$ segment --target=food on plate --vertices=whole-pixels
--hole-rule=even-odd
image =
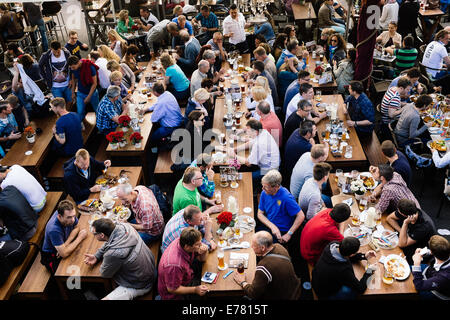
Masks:
[[[430,144],[430,148],[437,149],[435,150],[442,151],[446,151],[447,149],[444,140],[439,140],[435,141],[432,141]]]
[[[130,213],[129,209],[123,206],[117,206],[113,209],[113,213],[116,214],[119,219],[127,219],[129,217],[129,213]]]
[[[234,181],[232,183],[231,181],[231,186],[232,188],[236,188],[238,185],[238,183]]]
[[[373,178],[374,177],[368,176],[361,176],[361,178],[363,181],[364,186],[369,187],[367,188],[371,188],[375,186],[375,182]]]
[[[403,278],[406,274],[405,266],[404,265],[399,259],[395,258],[392,258],[386,262],[387,271],[396,278]]]
[[[433,120],[433,118],[431,118],[431,117],[427,115],[427,116],[424,117],[423,120],[426,124],[427,123]]]
[[[105,185],[107,183],[107,179],[103,178],[101,178],[97,180],[96,183],[100,185]]]

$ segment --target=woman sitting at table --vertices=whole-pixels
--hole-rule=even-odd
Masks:
[[[284,33],[279,33],[276,38],[273,44],[273,55],[276,61],[278,60],[283,50],[286,49],[287,43],[287,35]]]
[[[117,32],[120,34],[128,33],[132,33],[133,32],[133,28],[132,28],[135,24],[134,20],[130,17],[129,16],[129,11],[127,10],[121,10],[119,13],[119,20],[117,26]]]
[[[209,143],[209,141],[203,141],[203,135],[206,129],[204,127],[206,118],[203,112],[199,110],[194,110],[189,113],[188,118],[188,122],[185,129],[189,132],[190,140],[190,147],[191,145],[190,151],[189,158],[191,162],[195,160],[199,154],[203,153],[204,150]],[[188,155],[183,154],[183,158],[186,158]]]
[[[137,63],[136,58],[139,53],[139,48],[135,45],[133,44],[129,46],[128,45],[125,55],[122,59],[122,62],[128,65],[128,66],[137,78],[139,79],[141,72],[142,74],[143,68],[139,67]]]
[[[250,94],[246,97],[246,105],[253,118],[260,121],[260,117],[256,111],[256,108],[260,102],[265,101],[270,104],[270,111],[275,112],[273,102],[271,105],[271,100],[267,99],[268,95],[266,91],[262,86],[256,85],[250,90]]]
[[[390,47],[394,48],[399,48],[401,45],[402,40],[402,36],[398,33],[397,32],[397,23],[393,22],[390,22],[387,31],[383,31],[377,38],[376,41],[382,48],[386,48]]]
[[[297,57],[293,57],[288,59],[288,61],[282,64],[279,70],[279,73],[277,78],[278,82],[279,90],[278,88],[278,93],[280,97],[284,97],[287,89],[291,83],[297,79],[298,69],[297,71],[298,61]]]
[[[101,45],[98,47],[98,51],[101,57],[106,59],[108,62],[112,60],[113,60],[119,63],[121,62],[121,59],[119,55],[106,45]]]
[[[417,59],[418,53],[417,49],[414,46],[414,37],[407,35],[403,40],[403,44],[402,48],[397,49],[391,48],[386,48],[385,51],[391,55],[396,57],[395,65],[395,69],[396,75],[399,75],[401,72],[414,67]]]
[[[168,91],[169,91],[174,95],[177,100],[184,100],[188,98],[190,94],[190,90],[189,89],[190,83],[184,72],[182,70],[176,63],[172,56],[167,53],[163,53],[160,58],[161,63],[164,71],[165,77],[165,83],[168,87]]]
[[[123,76],[121,72],[119,71],[113,71],[110,75],[109,80],[110,78],[110,84],[116,86],[120,87],[121,91],[120,90],[120,95],[123,103],[124,103],[129,100],[132,101],[131,96],[132,98],[132,95],[128,93],[128,90],[123,83],[123,79],[122,81]]]
[[[352,81],[354,76],[355,63],[357,50],[354,48],[350,48],[347,53],[347,58],[340,61],[339,64],[335,59],[333,62],[333,73],[335,77],[337,85],[337,91],[340,93],[345,95],[349,92],[344,88],[349,85],[350,81]]]
[[[291,25],[286,25],[283,30],[283,33],[287,35],[287,41],[288,43],[293,40],[297,40],[298,41],[296,34],[295,26]]]
[[[125,53],[127,47],[127,43],[119,34],[115,29],[110,29],[112,30],[109,30],[107,35],[110,42],[110,48],[120,57],[118,58],[122,58]]]
[[[107,68],[110,72],[119,71],[123,74],[122,82],[126,88],[132,91],[134,91],[136,78],[134,74],[128,66],[124,63],[120,63],[120,64],[114,60],[112,60],[107,63]]]
[[[267,78],[263,76],[258,76],[255,80],[254,85],[257,85],[262,86],[267,94],[267,99],[270,105],[273,106],[274,106],[274,104],[272,94],[269,83]]]
[[[202,80],[201,84],[201,88],[203,88],[207,90],[210,94],[210,99],[203,104],[206,109],[207,109],[208,113],[213,115],[214,113],[214,109],[216,98],[223,95],[223,93],[214,86],[212,79],[206,78]]]
[[[194,96],[193,98],[189,98],[188,101],[185,113],[187,115],[185,120],[186,124],[188,122],[190,113],[195,110],[199,111],[203,113],[205,117],[204,123],[203,125],[205,130],[209,129],[211,127],[211,123],[209,115],[207,110],[204,105],[210,98],[210,94],[206,89],[202,88],[198,89],[194,92]]]
[[[328,38],[328,43],[325,49],[325,55],[328,61],[332,66],[336,60],[337,64],[338,63],[347,56],[346,49],[346,43],[343,37],[339,33],[335,33]]]
[[[335,33],[334,29],[330,28],[326,28],[322,29],[321,35],[317,42],[317,47],[316,45],[315,51],[317,55],[324,54],[327,46],[328,45],[328,41],[330,36]]]

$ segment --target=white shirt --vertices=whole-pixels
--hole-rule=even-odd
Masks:
[[[207,74],[205,74],[201,73],[198,69],[192,73],[191,80],[190,88],[191,94],[192,99],[194,96],[195,91],[201,88],[201,81],[207,77]]]
[[[10,170],[6,177],[3,181],[0,186],[3,189],[9,186],[13,186],[17,188],[23,195],[29,203],[31,207],[36,207],[40,205],[43,201],[46,196],[46,192],[40,184],[27,170],[22,167],[18,165],[14,165],[8,169]]]
[[[387,29],[390,22],[392,21],[397,23],[398,19],[399,4],[395,0],[394,3],[388,3],[383,6],[382,14],[380,18],[380,27],[383,29]]]
[[[438,151],[434,150],[432,156],[433,161],[436,167],[439,168],[443,168],[450,164],[450,151],[445,154],[442,158],[440,157]]]
[[[228,16],[224,19],[223,24],[223,34],[226,34],[233,33],[233,36],[229,38],[229,42],[234,45],[242,42],[246,41],[245,30],[245,26],[246,22],[244,17],[242,13],[239,12],[236,20],[231,17],[231,15]]]
[[[141,16],[141,20],[148,24],[151,22],[154,26],[155,25],[160,22],[159,21],[150,11],[150,14],[148,18],[147,19]]]
[[[100,85],[102,88],[106,89],[109,87],[110,83],[109,77],[110,77],[111,72],[107,69],[107,65],[108,61],[104,58],[98,58],[95,62],[95,63],[99,68],[98,73]]]
[[[297,106],[299,101],[303,100],[304,98],[299,94],[301,93],[297,93],[291,100],[288,105],[286,110],[286,114],[285,123],[286,125],[287,120],[292,113],[297,111],[298,107]]]
[[[52,64],[57,63],[63,63],[61,62],[67,63],[65,56],[63,51],[61,51],[60,56],[56,58],[51,52],[52,73],[52,77],[53,81],[52,86],[56,88],[65,87],[69,86],[69,77],[68,73],[64,72],[63,73],[64,67],[59,69],[58,69]],[[66,81],[60,81],[62,80],[55,81],[55,77],[59,77],[57,78],[62,79],[66,76]]]
[[[280,155],[279,148],[275,140],[271,134],[266,130],[264,128],[252,142],[250,154],[247,161],[251,164],[259,166],[262,174],[266,174],[269,170],[274,169],[278,169],[280,164]]]
[[[121,43],[120,41],[116,41],[115,44],[114,50],[113,51],[118,55],[121,60],[122,58],[122,54]]]
[[[428,67],[437,69],[442,68],[443,59],[448,56],[447,51],[445,47],[441,42],[437,41],[433,41],[429,43],[425,50],[422,62],[422,64]],[[438,71],[429,69],[427,67],[427,72],[431,74],[434,78]]]

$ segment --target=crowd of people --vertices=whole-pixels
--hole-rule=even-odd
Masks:
[[[134,213],[127,222],[114,224],[109,219],[99,219],[91,224],[95,239],[105,243],[96,253],[86,253],[84,262],[90,266],[101,262],[100,276],[113,279],[118,286],[103,298],[108,300],[133,299],[155,289],[162,300],[189,299],[207,295],[209,289],[200,282],[202,264],[216,248],[210,215],[225,209],[213,199],[215,189],[212,155],[204,152],[210,142],[203,139],[205,131],[212,128],[216,99],[223,97],[222,85],[228,69],[221,66],[233,52],[251,55],[251,69],[243,75],[249,87],[244,98],[248,112],[245,126],[234,133],[240,145],[235,148],[220,146],[215,148],[250,170],[259,201],[255,216],[257,224],[250,246],[259,260],[254,275],[235,273],[234,279],[251,299],[300,299],[304,279],[300,279],[299,267],[303,261],[313,266],[311,285],[319,299],[351,299],[364,292],[374,269],[369,267],[360,280],[354,275],[352,263],[362,260],[374,264],[375,252],[360,253],[360,241],[354,237],[344,237],[344,223],[351,214],[350,206],[343,203],[333,205],[328,180],[332,167],[328,162],[329,144],[319,142],[317,124],[328,117],[316,106],[313,82],[307,66],[312,54],[324,54],[331,67],[338,91],[344,98],[343,112],[349,118],[344,125],[354,129],[362,142],[378,130],[382,139],[381,149],[388,162],[369,168],[378,185],[369,198],[379,213],[387,216],[386,221],[399,235],[399,244],[412,268],[414,285],[420,294],[429,298],[450,299],[449,267],[450,243],[437,233],[435,225],[410,188],[414,169],[403,151],[420,139],[424,145],[431,139],[427,129],[432,123],[422,123],[420,113],[434,104],[431,92],[449,93],[444,86],[419,82],[424,76],[417,65],[422,62],[431,81],[447,79],[450,60],[448,54],[449,28],[441,29],[425,47],[422,60],[418,62],[417,39],[414,31],[405,26],[404,8],[415,0],[387,1],[383,7],[377,45],[396,57],[392,82],[380,102],[380,125],[376,120],[376,103],[363,83],[354,79],[357,51],[344,40],[348,12],[336,0],[315,1],[320,33],[315,47],[307,49],[298,38],[294,24],[274,33],[274,21],[266,11],[267,22],[250,24],[235,3],[229,6],[229,12],[222,23],[206,4],[190,21],[185,14],[190,5],[174,7],[172,19],[158,20],[148,8],[141,8],[137,19],[133,19],[127,10],[120,11],[117,26],[108,32],[109,43],[92,48],[79,40],[77,31],[70,31],[66,44],[42,36],[42,55],[34,57],[14,42],[8,42],[3,60],[12,77],[12,92],[0,104],[0,153],[4,157],[37,114],[53,112],[58,118],[53,129],[52,156],[69,158],[64,164],[64,190],[73,200],[62,200],[46,225],[41,262],[54,275],[61,260],[71,255],[89,234],[78,226],[77,206],[101,188],[95,181],[111,164],[110,160],[98,161],[87,151],[83,141],[84,119],[89,108],[96,113],[96,129],[102,137],[116,130],[120,116],[129,114],[133,93],[145,71],[138,63],[147,58],[159,60],[162,79],[154,83],[150,91],[157,101],[146,109],[154,126],[150,139],[153,154],[167,147],[176,129],[185,129],[191,145],[183,155],[182,176],[173,190],[172,217],[166,220],[153,190],[143,185],[120,184],[116,197]],[[29,240],[35,232],[39,212],[46,204],[46,191],[36,179],[21,166],[0,167],[0,240]],[[2,39],[13,40],[23,35],[15,13],[4,4],[0,4]],[[435,167],[444,168],[450,164],[450,151],[442,158],[436,150],[431,151]],[[42,25],[34,4],[24,5],[24,10],[35,25]],[[162,256],[157,264],[149,246],[160,239]],[[139,29],[145,36],[134,42],[126,40],[126,35]],[[422,256],[419,249],[430,248],[430,254]],[[252,26],[254,35],[250,38],[245,30]]]

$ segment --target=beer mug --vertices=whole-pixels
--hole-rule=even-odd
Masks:
[[[238,239],[239,238],[241,237],[241,233],[240,226],[239,222],[236,222],[234,229],[235,235]]]
[[[215,201],[217,205],[220,205],[222,203],[221,198],[221,191],[215,191]]]
[[[217,253],[218,263],[218,267],[219,269],[223,269],[225,268],[224,255],[224,251],[221,249],[219,249]]]

